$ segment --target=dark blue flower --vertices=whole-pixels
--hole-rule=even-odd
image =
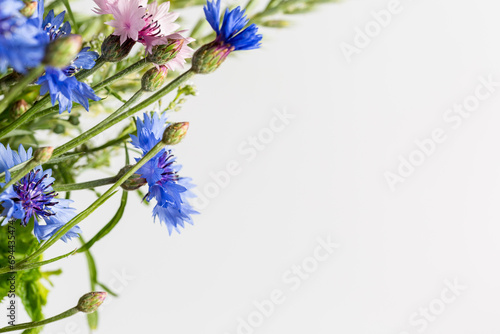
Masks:
[[[44,171],[40,165],[32,170],[15,184],[6,189],[0,196],[0,200],[4,209],[1,215],[5,218],[2,224],[3,226],[11,220],[20,220],[21,226],[27,226],[32,219],[34,223],[34,234],[39,241],[48,239],[75,216],[75,210],[69,206],[72,201],[64,199],[56,198],[57,194],[53,191],[52,186],[54,179],[51,175],[51,169]],[[20,145],[17,152],[13,151],[9,146],[6,147],[0,144],[0,172],[6,172],[6,181],[10,181],[9,169],[32,158],[32,150],[31,148],[26,151],[22,145]],[[80,227],[76,226],[60,238],[65,242],[72,237],[77,237],[81,232]],[[2,187],[6,184],[0,183]],[[42,220],[45,224],[40,224]]]
[[[245,10],[242,10],[239,6],[232,10],[226,9],[221,25],[220,18],[220,0],[214,1],[211,2],[209,0],[204,8],[205,15],[207,20],[217,35],[216,41],[220,42],[226,45],[230,45],[235,50],[249,50],[259,48],[261,44],[262,36],[263,35],[257,34],[259,28],[254,24],[252,24],[243,30],[249,21],[245,15]]]
[[[23,1],[19,0],[0,0],[0,72],[5,72],[9,66],[19,72],[24,73],[29,68],[37,67],[43,59],[47,42],[43,37],[43,33],[40,28],[39,21],[40,12],[43,12],[43,1],[40,1],[35,12],[30,18],[27,18],[19,12],[25,6]]]
[[[148,184],[149,190],[145,197],[148,202],[155,198],[157,202],[153,210],[153,216],[166,225],[170,235],[174,229],[180,233],[179,227],[184,227],[185,222],[193,224],[191,215],[197,213],[191,206],[187,199],[194,196],[190,189],[194,187],[191,183],[191,179],[179,176],[178,173],[182,166],[177,164],[171,149],[165,148],[140,168],[137,172]],[[158,115],[156,112],[151,116],[145,113],[143,120],[138,118],[136,122],[137,130],[137,136],[131,134],[132,144],[143,152],[143,156],[153,148],[157,143],[161,141],[163,133],[166,127],[166,118],[165,114]],[[137,157],[136,161],[141,160]]]
[[[101,100],[86,83],[80,82],[73,76],[81,69],[92,69],[99,54],[90,50],[89,46],[82,49],[72,62],[71,64],[62,69],[47,67],[44,75],[40,77],[37,83],[41,85],[40,95],[43,95],[50,91],[52,105],[59,101],[59,113],[66,111],[71,112],[73,102],[79,102],[88,112],[89,108],[89,99],[96,101]],[[45,37],[49,43],[62,36],[70,34],[71,30],[71,26],[68,22],[64,22],[65,11],[56,16],[52,9],[42,22],[42,28],[45,33]]]

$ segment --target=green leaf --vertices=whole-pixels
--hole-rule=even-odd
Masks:
[[[118,223],[121,219],[124,213],[125,208],[127,203],[128,196],[128,192],[124,190],[122,194],[121,202],[118,210],[110,221],[87,243],[78,249],[78,253],[84,252],[91,248],[95,242],[101,239],[109,233]]]
[[[98,311],[95,311],[95,312],[87,314],[87,319],[89,327],[92,331],[97,329],[98,325]]]

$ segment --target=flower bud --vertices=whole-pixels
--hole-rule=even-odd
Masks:
[[[62,68],[70,64],[74,59],[81,49],[82,45],[82,37],[78,35],[70,35],[68,36],[60,37],[48,45],[46,54],[43,63],[46,65],[57,68]]]
[[[11,117],[15,120],[19,118],[21,116],[29,109],[29,105],[28,104],[25,100],[21,99],[21,100],[15,102],[12,107],[10,111],[10,113]]]
[[[27,2],[25,0],[25,5],[20,11],[20,13],[26,17],[31,17],[34,13],[38,5],[38,3],[37,1]]]
[[[189,122],[177,122],[179,123],[174,123],[167,127],[163,133],[162,142],[167,145],[174,145],[179,143],[185,136],[189,127]]]
[[[169,39],[169,43],[167,44],[154,46],[152,49],[152,53],[147,55],[147,61],[159,65],[163,65],[175,58],[181,49],[186,39]]]
[[[52,147],[41,147],[43,148],[38,148],[34,153],[33,160],[41,164],[45,163],[46,162],[51,158],[54,148]]]
[[[155,91],[161,87],[165,82],[167,78],[168,70],[165,66],[159,66],[158,68],[154,67],[147,71],[143,76],[141,82],[143,91],[151,92]]]
[[[212,72],[216,70],[224,61],[227,57],[234,49],[234,47],[222,43],[216,40],[199,48],[193,56],[192,61],[192,69],[195,73],[202,74],[207,74]]]
[[[76,307],[78,311],[86,313],[91,313],[95,312],[98,308],[104,301],[107,296],[107,292],[91,292],[84,295],[79,299],[78,304]]]
[[[109,35],[103,42],[101,48],[101,57],[107,62],[117,62],[122,60],[127,57],[135,43],[133,39],[129,38],[122,44],[120,44],[120,36],[116,35]]]
[[[121,185],[122,189],[129,191],[137,190],[138,189],[147,183],[146,179],[141,177],[141,175],[136,173],[131,176],[123,183]],[[134,166],[128,165],[127,165],[120,170],[118,174],[118,178],[120,178],[132,168]]]

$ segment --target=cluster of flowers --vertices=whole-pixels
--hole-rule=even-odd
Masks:
[[[48,46],[63,36],[71,36],[71,25],[64,21],[64,12],[56,16],[51,10],[42,21],[44,9],[43,0],[26,4],[23,0],[0,0],[0,71],[5,72],[9,66],[19,73],[25,73],[30,69],[41,65],[45,65],[45,72],[36,82],[41,85],[40,94],[50,93],[53,106],[58,100],[60,112],[71,111],[72,102],[77,102],[89,109],[89,99],[96,101],[100,99],[87,84],[78,81],[74,76],[80,69],[92,69],[100,55],[84,47],[69,65],[61,67],[53,66],[53,62],[46,62]],[[178,15],[169,11],[169,1],[159,5],[156,1],[149,4],[144,0],[94,0],[97,6],[94,10],[99,15],[111,14],[114,19],[106,23],[115,28],[113,35],[118,39],[117,43],[130,49],[137,41],[145,46],[146,54],[161,72],[182,68],[194,51],[187,45],[194,40],[183,35],[175,21]],[[48,239],[75,216],[75,210],[70,207],[71,201],[58,198],[52,187],[54,180],[50,171],[38,166],[0,194],[0,202],[4,209],[0,216],[5,217],[3,225],[12,220],[20,220],[22,226],[26,226],[33,220],[35,235],[39,241]],[[166,147],[137,171],[132,190],[147,184],[149,189],[144,199],[148,201],[156,200],[152,215],[167,226],[169,234],[188,223],[192,223],[191,215],[196,213],[187,200],[194,195],[189,191],[193,186],[190,179],[178,176],[181,166],[177,164],[170,147]],[[195,73],[208,73],[216,69],[232,51],[260,48],[261,35],[257,34],[257,27],[253,24],[246,27],[249,21],[239,7],[231,11],[227,9],[221,21],[220,0],[208,2],[204,9],[206,18],[217,35],[214,41],[200,48],[193,56],[192,69]],[[145,155],[160,141],[167,126],[166,114],[145,113],[143,118],[136,121],[137,135],[131,135],[131,143]],[[16,152],[0,143],[0,173],[5,173],[5,181],[12,179],[8,169],[32,159],[32,148],[27,150],[21,145]],[[155,57],[155,51],[165,46],[176,45],[175,56],[164,63],[160,57]],[[60,239],[65,240],[78,236],[81,231],[76,225]],[[26,8],[33,10],[27,16]],[[0,183],[1,188],[5,187],[6,183]]]

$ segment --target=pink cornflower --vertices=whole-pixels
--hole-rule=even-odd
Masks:
[[[187,45],[196,39],[189,37],[186,38],[181,35],[184,31],[180,31],[172,34],[166,37],[171,40],[184,40],[181,48],[176,57],[165,64],[166,67],[171,70],[179,70],[183,69],[186,63],[185,59],[192,57],[194,50]]]
[[[115,28],[113,35],[119,35],[121,45],[129,38],[144,45],[147,52],[151,53],[153,46],[166,44],[168,40],[167,36],[171,34],[180,27],[174,21],[178,18],[178,13],[168,12],[171,3],[167,2],[159,5],[156,0],[147,5],[147,0],[94,0],[98,7],[93,10],[99,14],[113,14],[114,20],[105,23]]]

